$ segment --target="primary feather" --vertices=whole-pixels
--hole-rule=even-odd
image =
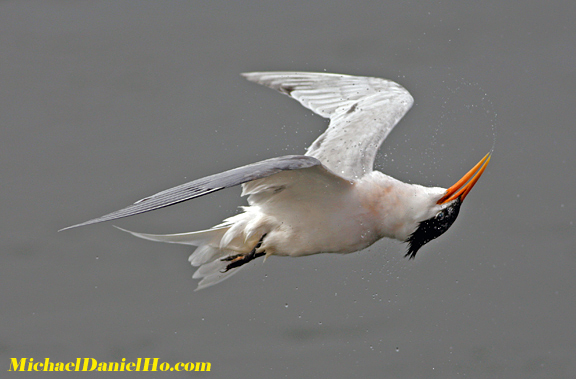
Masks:
[[[335,173],[349,179],[358,179],[372,171],[377,150],[393,128],[412,106],[413,99],[409,92],[397,83],[385,79],[325,73],[295,72],[256,72],[243,74],[249,80],[277,90],[299,101],[302,105],[320,115],[330,119],[330,123],[326,131],[316,139],[305,154],[319,159],[324,165]]]

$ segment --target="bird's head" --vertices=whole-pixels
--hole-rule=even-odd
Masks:
[[[406,241],[408,244],[408,251],[405,256],[413,259],[418,251],[422,246],[446,232],[455,221],[459,213],[460,207],[465,198],[476,183],[484,171],[491,158],[491,153],[489,153],[456,183],[445,191],[437,201],[435,205],[436,211],[434,216],[419,223],[415,231],[410,235]]]

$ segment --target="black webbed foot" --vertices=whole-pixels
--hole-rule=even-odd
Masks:
[[[266,235],[265,233],[249,254],[244,255],[240,254],[233,255],[222,258],[221,261],[231,261],[222,272],[226,272],[234,268],[239,267],[252,260],[265,255],[265,252],[261,252],[257,253],[256,250],[260,248],[264,239]]]

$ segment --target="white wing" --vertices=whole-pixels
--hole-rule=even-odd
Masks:
[[[414,100],[408,91],[396,83],[385,79],[337,74],[298,72],[255,72],[242,74],[249,80],[270,87],[294,98],[307,108],[322,116],[330,119],[329,127],[309,148],[306,155],[319,159],[324,165],[335,173],[349,179],[357,179],[371,172],[378,148],[393,128],[412,106]]]
[[[248,195],[248,201],[250,205],[257,205],[266,209],[266,213],[270,215],[277,215],[283,217],[294,212],[294,208],[304,208],[308,210],[298,214],[305,214],[313,209],[322,208],[324,203],[336,202],[337,196],[351,189],[352,182],[331,172],[322,164],[294,170],[285,170],[276,174],[242,184],[242,196]]]

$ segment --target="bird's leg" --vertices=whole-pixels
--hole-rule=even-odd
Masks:
[[[239,267],[249,262],[254,259],[265,255],[265,252],[256,252],[261,246],[263,241],[267,234],[263,234],[259,241],[255,246],[250,253],[245,255],[243,254],[232,255],[221,259],[221,261],[231,261],[222,272],[226,272],[234,268]]]

